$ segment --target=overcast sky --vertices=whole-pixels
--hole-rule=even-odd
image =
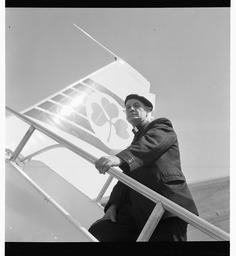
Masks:
[[[74,22],[142,74],[151,84],[151,93],[156,93],[156,104],[155,117],[166,117],[171,120],[178,135],[180,146],[183,170],[189,181],[205,179],[229,175],[230,137],[229,131],[230,123],[230,8],[224,8],[88,8],[59,9],[47,8],[6,8],[6,105],[16,110],[21,111],[51,95],[114,60],[111,55],[73,26]]]

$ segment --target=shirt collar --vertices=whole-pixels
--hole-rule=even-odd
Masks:
[[[147,126],[150,122],[149,121],[147,122],[144,121],[144,122],[139,123],[137,126],[132,129],[132,131],[135,135],[136,134]]]

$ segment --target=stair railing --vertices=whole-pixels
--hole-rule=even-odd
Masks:
[[[167,210],[188,223],[217,240],[225,241],[229,241],[230,237],[228,233],[220,229],[196,215],[154,191],[113,167],[106,172],[110,175],[151,200],[156,204],[151,214],[139,236],[137,241],[148,241],[156,227],[164,212]],[[76,154],[82,157],[91,163],[94,164],[97,158],[80,148],[49,130],[36,122],[25,116],[6,106],[6,110],[17,117],[30,125],[29,129],[24,136],[11,156],[10,161],[15,161],[22,150],[30,138],[34,131],[36,129],[49,137]],[[102,197],[111,182],[112,178],[109,177],[106,183],[103,187],[97,198],[97,201],[101,200]]]

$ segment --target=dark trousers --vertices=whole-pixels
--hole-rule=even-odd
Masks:
[[[130,215],[125,211],[121,211],[117,213],[116,222],[112,222],[111,220],[98,220],[90,227],[89,232],[101,242],[135,242],[137,239],[140,233],[137,229],[134,221]],[[149,241],[153,242],[158,241],[187,241],[187,223],[177,217],[170,217],[172,218],[167,218],[160,221],[159,222]]]

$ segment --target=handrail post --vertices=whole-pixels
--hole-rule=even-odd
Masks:
[[[107,189],[111,183],[113,179],[113,178],[110,174],[109,176],[101,190],[95,200],[95,202],[100,202]]]
[[[147,221],[138,238],[137,237],[137,242],[146,241],[148,241],[150,238],[156,227],[162,216],[165,211],[160,201],[159,203],[157,203]]]
[[[10,159],[11,161],[15,161],[18,156],[22,150],[25,145],[26,144],[33,133],[35,129],[32,125],[30,127],[18,145]]]

